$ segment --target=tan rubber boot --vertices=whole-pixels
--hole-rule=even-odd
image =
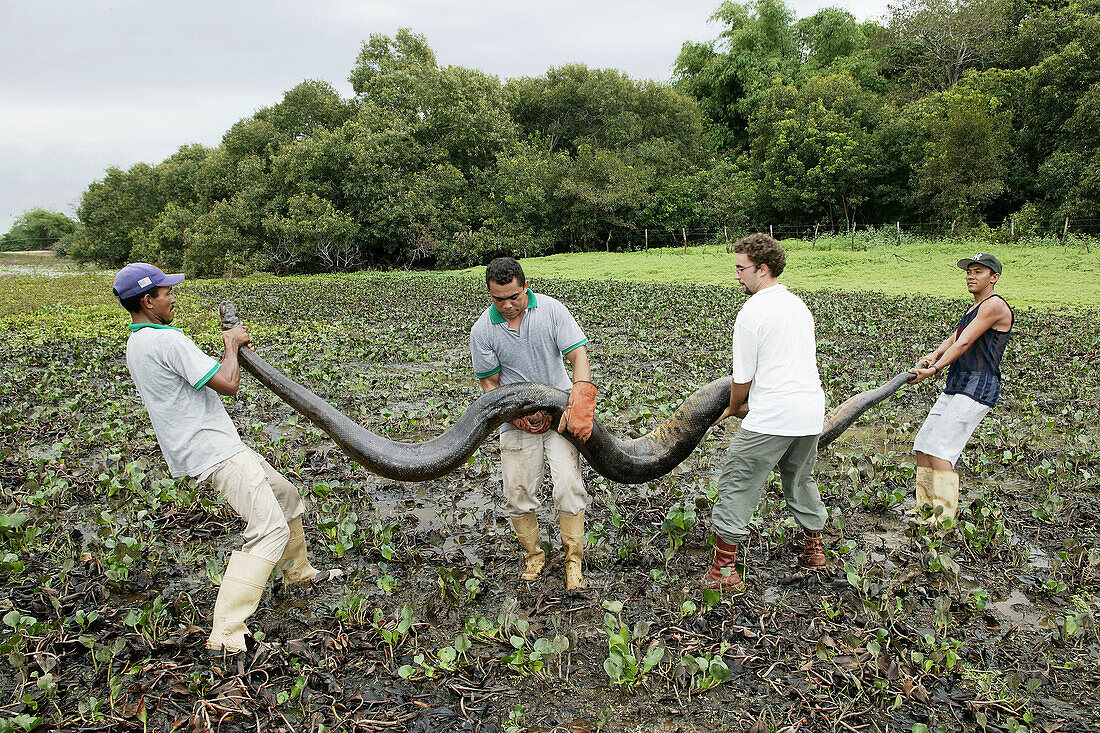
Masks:
[[[959,478],[956,472],[949,470],[934,470],[932,478],[931,502],[934,511],[940,509],[938,516],[934,513],[932,523],[938,523],[949,518],[955,520],[959,497]]]
[[[525,570],[520,576],[522,580],[529,581],[534,580],[539,577],[545,565],[545,553],[541,546],[540,533],[536,513],[533,511],[517,517],[512,517],[511,521],[519,542],[525,553]]]
[[[233,551],[226,567],[214,607],[212,630],[205,647],[211,650],[222,650],[232,653],[246,650],[246,636],[250,634],[245,622],[256,610],[267,582],[275,566],[273,562],[263,559],[242,551]]]
[[[716,537],[714,559],[712,566],[702,578],[700,584],[703,589],[719,590],[721,592],[732,590],[737,591],[745,589],[745,584],[736,569],[736,564],[738,545],[727,543]],[[729,575],[722,574],[724,567],[729,569]]]
[[[573,590],[583,587],[584,581],[582,566],[584,546],[584,512],[582,511],[575,515],[571,515],[559,512],[559,519],[561,539],[565,557],[565,581],[567,590]]]
[[[300,516],[288,522],[290,534],[281,559],[277,564],[283,571],[283,582],[289,585],[298,585],[320,583],[330,580],[334,580],[343,576],[343,571],[339,569],[318,570],[310,564],[306,545],[302,520]]]
[[[915,485],[915,506],[906,513],[919,516],[923,505],[932,505],[932,481],[933,469],[928,466],[917,466],[916,470]]]

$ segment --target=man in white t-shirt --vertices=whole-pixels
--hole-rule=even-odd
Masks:
[[[817,369],[814,319],[804,302],[776,280],[785,267],[785,252],[776,240],[765,234],[752,234],[736,242],[736,277],[749,297],[735,320],[733,342],[733,372],[730,404],[719,420],[733,415],[744,418],[740,428],[732,440],[718,482],[718,498],[711,515],[716,541],[714,562],[701,581],[703,588],[725,590],[745,587],[736,569],[737,547],[748,539],[748,526],[772,469],[779,468],[786,504],[804,531],[804,549],[798,564],[815,569],[826,565],[820,534],[828,517],[813,476],[819,435],[823,427],[825,400]]]
[[[342,570],[317,570],[309,564],[302,523],[304,506],[297,488],[242,442],[218,395],[236,395],[240,378],[237,350],[251,341],[243,325],[223,332],[225,351],[220,363],[205,353],[178,329],[169,325],[174,317],[175,298],[171,289],[185,278],[182,274],[167,275],[153,265],[133,262],[122,269],[115,278],[113,292],[132,317],[125,361],[148,413],[172,477],[189,476],[208,481],[246,523],[243,550],[233,552],[223,576],[214,608],[212,629],[206,648],[231,652],[246,650],[250,637],[245,621],[255,612],[267,581],[276,566],[280,567],[287,584],[313,584],[341,576]]]

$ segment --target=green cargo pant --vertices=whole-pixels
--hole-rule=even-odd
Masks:
[[[798,524],[811,531],[821,531],[828,516],[813,476],[819,436],[775,436],[740,429],[731,441],[718,482],[718,499],[712,511],[712,525],[717,536],[727,543],[739,544],[748,539],[748,525],[758,504],[766,481],[774,467],[779,469],[786,502]]]

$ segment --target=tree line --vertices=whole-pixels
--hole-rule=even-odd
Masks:
[[[780,0],[724,3],[713,14],[721,29],[713,41],[683,43],[671,84],[632,79],[618,71],[567,64],[539,76],[504,80],[473,69],[440,65],[425,38],[406,29],[365,41],[349,77],[355,96],[345,100],[325,81],[303,81],[276,103],[232,125],[216,148],[190,144],[157,165],[111,168],[85,191],[77,212],[80,226],[57,244],[79,260],[110,264],[142,259],[201,276],[259,269],[289,272],[348,270],[371,266],[467,266],[504,251],[527,256],[579,249],[611,248],[613,232],[736,226],[769,221],[798,222],[838,229],[902,221],[951,221],[951,230],[988,236],[1029,236],[1056,230],[1065,218],[1100,219],[1100,0],[905,0],[880,21],[859,22],[848,12],[830,7],[801,20]]]

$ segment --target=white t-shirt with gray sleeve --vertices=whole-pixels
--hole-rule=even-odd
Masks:
[[[528,288],[528,306],[518,331],[511,329],[494,305],[490,305],[473,325],[470,335],[471,360],[475,374],[480,380],[499,373],[501,385],[525,382],[536,382],[568,391],[573,388],[562,357],[589,342],[570,312],[561,302],[547,295],[535,293]],[[515,430],[514,426],[505,423],[503,430]]]
[[[130,324],[132,333],[127,342],[126,356],[127,366],[149,415],[161,449],[173,477],[188,475],[200,477],[216,464],[245,449],[219,395],[205,385],[220,367],[220,363],[205,353],[177,328],[153,324]]]

